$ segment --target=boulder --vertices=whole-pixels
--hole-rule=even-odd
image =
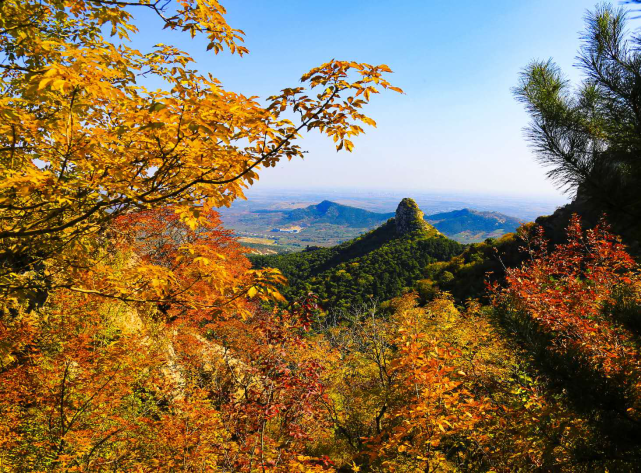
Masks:
[[[409,198],[404,198],[398,205],[395,216],[396,234],[402,235],[419,230],[429,230],[429,224],[424,219],[424,214],[413,199]]]

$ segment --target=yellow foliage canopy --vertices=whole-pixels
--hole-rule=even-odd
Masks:
[[[174,5],[144,0],[131,2],[46,0],[42,1],[7,0],[0,5],[0,50],[5,59],[0,69],[0,286],[8,293],[43,286],[43,268],[56,259],[60,268],[86,263],[95,241],[86,237],[101,232],[106,223],[122,213],[172,204],[189,226],[196,226],[199,210],[228,205],[258,178],[259,168],[275,166],[281,159],[303,156],[296,142],[304,131],[316,129],[332,138],[340,149],[353,150],[350,138],[364,132],[358,123],[375,124],[360,110],[381,87],[399,91],[383,78],[389,67],[334,60],[311,70],[301,78],[308,87],[285,88],[261,104],[258,99],[229,91],[214,77],[197,72],[189,55],[170,45],[158,44],[148,53],[130,48],[128,38],[136,32],[131,11],[144,8],[154,11],[165,28],[206,36],[214,53],[224,49],[244,55],[243,32],[226,24],[224,8],[215,0],[180,0]],[[167,85],[164,89],[149,90],[142,84],[151,77]],[[111,39],[103,36],[107,23],[111,26]]]

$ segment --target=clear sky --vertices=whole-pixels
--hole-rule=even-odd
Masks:
[[[231,26],[245,30],[249,55],[242,58],[205,52],[204,43],[153,29],[151,17],[141,14],[137,18],[141,33],[133,45],[142,49],[158,42],[173,44],[189,52],[196,59],[198,69],[218,77],[229,90],[265,97],[285,87],[297,85],[299,77],[309,69],[333,58],[388,65],[396,72],[389,79],[407,94],[386,93],[375,97],[367,112],[379,125],[355,140],[354,153],[336,152],[330,140],[310,134],[300,143],[308,152],[305,159],[285,163],[262,172],[258,188],[371,188],[434,191],[447,190],[497,194],[559,195],[537,163],[522,134],[528,118],[521,105],[514,100],[510,89],[517,84],[519,71],[531,60],[553,57],[572,81],[581,77],[574,67],[585,12],[596,4],[592,0],[468,0],[464,1],[408,0],[223,0]]]

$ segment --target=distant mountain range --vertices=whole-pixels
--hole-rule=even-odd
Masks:
[[[280,269],[289,281],[289,286],[282,288],[283,294],[291,301],[303,298],[310,292],[318,295],[324,309],[340,309],[366,302],[371,298],[384,301],[403,293],[423,276],[422,269],[431,263],[449,260],[463,251],[464,247],[457,242],[446,237],[423,219],[423,214],[412,199],[403,199],[395,213],[380,226],[356,238],[330,248],[310,247],[303,251],[287,254],[250,257],[255,268],[272,267]],[[356,209],[329,202],[321,207],[320,212],[325,216],[324,208],[332,208],[331,212],[343,215],[357,214],[362,217],[371,217],[372,212],[352,213]],[[311,206],[300,210],[309,211],[304,215],[314,214],[319,206]]]
[[[463,209],[441,213],[426,216],[425,220],[431,224],[439,231],[445,235],[462,243],[479,242],[491,237],[499,237],[506,233],[513,232],[523,221],[497,212],[485,212],[468,209]],[[394,217],[394,213],[378,213],[325,200],[320,203],[303,208],[288,210],[260,210],[255,213],[268,214],[280,214],[274,222],[278,225],[296,225],[304,227],[316,224],[331,224],[355,228],[371,229]]]
[[[468,209],[462,209],[449,212],[440,213],[427,216],[424,218],[441,232],[451,238],[463,243],[479,242],[491,237],[496,238],[508,233],[514,232],[523,222],[519,219],[496,212],[479,211]]]
[[[283,224],[300,225],[319,223],[327,223],[339,225],[344,225],[355,228],[370,228],[378,225],[394,216],[394,212],[388,213],[378,213],[325,200],[318,204],[302,208],[284,211],[280,210],[260,210],[255,213],[282,213],[282,217],[279,223]]]

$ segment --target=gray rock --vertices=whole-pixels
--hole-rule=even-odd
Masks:
[[[424,214],[413,199],[409,198],[404,198],[399,204],[396,211],[395,219],[396,231],[400,236],[418,230],[425,230],[429,229],[429,224],[423,220]]]

